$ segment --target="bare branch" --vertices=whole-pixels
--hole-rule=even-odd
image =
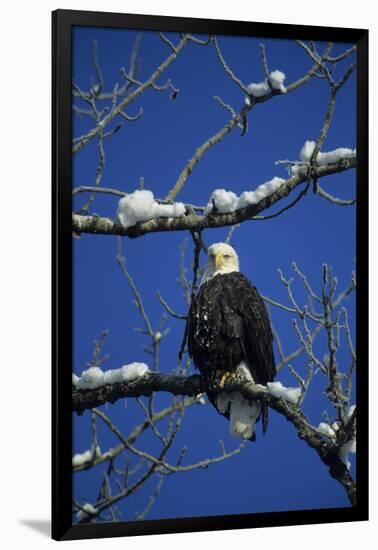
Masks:
[[[332,195],[324,190],[318,183],[317,185],[317,194],[332,203],[339,206],[354,206],[356,203],[356,199],[351,199],[347,200],[345,199],[341,199]]]
[[[264,70],[265,76],[268,82],[269,82],[269,71],[266,54],[266,49],[264,44],[262,43],[259,44],[261,56],[262,58],[262,62]]]
[[[297,204],[301,199],[303,197],[306,195],[309,187],[309,182],[308,180],[306,186],[302,189],[296,198],[290,203],[276,212],[272,214],[264,216],[254,216],[253,220],[256,221],[263,221],[275,218],[279,216],[283,213],[287,211]]]
[[[218,43],[217,39],[215,35],[211,36],[212,45],[213,43],[218,58],[226,73],[237,86],[241,89],[244,94],[249,95],[248,87],[238,78],[236,76],[226,62],[223,56]]]
[[[98,60],[98,47],[97,40],[93,40],[93,61],[98,81],[98,90],[96,90],[96,95],[98,95],[103,90],[104,86],[104,80],[103,76]]]
[[[356,51],[356,46],[352,46],[352,47],[346,50],[341,54],[338,56],[333,57],[329,56],[327,56],[326,55],[325,60],[332,63],[336,63],[342,60],[351,54]]]
[[[157,296],[160,302],[168,313],[173,317],[182,320],[186,320],[187,318],[187,316],[185,315],[181,315],[174,312],[163,298],[160,293],[161,292],[157,292]]]
[[[170,65],[187,44],[187,38],[183,37],[180,41],[176,48],[176,51],[166,58],[145,82],[140,84],[137,89],[130,93],[127,97],[123,98],[117,106],[109,113],[91,130],[86,134],[80,137],[80,140],[76,142],[73,147],[73,153],[77,153],[88,143],[99,134],[102,129],[113,120],[113,118],[119,114],[129,104],[143,93],[148,88],[152,86],[161,75]]]
[[[125,445],[120,444],[100,454],[96,455],[94,459],[90,461],[84,462],[72,468],[74,472],[79,472],[100,464],[110,460],[114,460],[118,456],[125,450]],[[198,403],[197,397],[191,397],[179,402],[174,402],[169,406],[153,414],[151,421],[155,424],[157,423],[183,408],[187,408]],[[140,435],[150,427],[150,419],[146,420],[135,427],[127,437],[128,443],[133,444],[138,439]]]
[[[159,35],[163,42],[175,53],[177,53],[177,49],[176,48],[170,40],[161,32],[159,32]]]
[[[233,107],[225,102],[218,96],[214,96],[214,98],[213,99],[217,101],[221,106],[223,108],[229,112],[234,118],[235,116],[236,118],[237,114]],[[243,125],[240,123],[238,123],[238,127],[243,130]]]
[[[126,259],[122,256],[121,245],[121,241],[122,240],[118,239],[118,252],[116,258],[119,266],[122,272],[126,278],[133,293],[135,298],[136,305],[141,314],[143,320],[147,331],[150,336],[154,338],[154,332],[151,325],[150,321],[144,307],[142,299],[133,279],[126,267]]]
[[[187,37],[188,40],[193,42],[199,45],[203,46],[207,46],[211,41],[211,36],[209,36],[207,40],[202,40],[190,34],[188,34]]]
[[[224,242],[228,244],[231,242],[233,235],[235,231],[240,225],[240,223],[233,225],[229,231]]]
[[[245,445],[244,441],[232,451],[222,453],[219,457],[208,458],[193,464],[182,466],[175,466],[162,459],[158,459],[153,455],[145,451],[143,451],[130,444],[128,441],[110,420],[103,412],[95,408],[93,409],[93,413],[100,417],[128,450],[133,454],[148,461],[149,462],[157,465],[163,474],[165,470],[171,473],[186,472],[198,469],[205,469],[212,464],[218,463],[228,459],[237,454],[239,454]],[[163,443],[167,446],[167,441]]]
[[[73,189],[72,194],[73,195],[80,194],[78,193],[92,192],[108,194],[117,196],[122,198],[123,197],[127,195],[128,194],[124,192],[116,189],[108,188],[100,187],[102,188],[97,188],[93,186],[80,186]]]

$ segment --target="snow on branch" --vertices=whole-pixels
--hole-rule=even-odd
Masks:
[[[356,149],[353,150],[349,148],[341,147],[334,150],[327,152],[319,152],[316,159],[319,166],[324,166],[328,164],[336,163],[343,159],[350,159],[356,157]],[[313,141],[306,141],[301,150],[300,155],[301,160],[305,162],[310,162],[316,143]]]
[[[136,223],[162,217],[166,218],[173,217],[179,217],[184,215],[186,209],[184,204],[180,202],[169,204],[161,204],[155,201],[153,193],[148,190],[136,190],[132,193],[128,194],[120,200],[118,204],[117,217],[123,227],[127,228],[135,225]]]
[[[274,382],[268,382],[267,387],[270,394],[278,398],[281,398],[293,404],[297,404],[301,397],[301,388],[297,387],[290,387],[288,388],[282,385],[282,383],[278,381]]]
[[[311,425],[298,406],[292,404],[289,400],[274,396],[266,388],[247,381],[233,381],[226,382],[225,386],[219,391],[239,391],[246,399],[259,400],[265,403],[292,423],[301,439],[305,440],[307,444],[315,450],[323,462],[329,468],[331,475],[343,485],[353,506],[356,501],[356,489],[354,481],[350,474],[339,453],[339,448],[330,440],[326,441],[315,427]],[[117,400],[124,397],[132,397],[149,396],[155,391],[169,392],[174,395],[180,395],[195,396],[208,390],[205,380],[200,375],[182,376],[151,372],[133,381],[102,386],[96,389],[84,391],[74,389],[72,398],[74,411],[80,413],[87,409],[92,409],[106,403],[113,403]]]
[[[92,516],[96,514],[97,514],[97,509],[90,503],[85,503],[78,511],[76,515],[76,518],[79,522]]]
[[[152,232],[180,231],[187,230],[199,232],[204,229],[230,226],[253,219],[256,215],[269,208],[290,194],[300,184],[309,180],[307,174],[298,173],[279,185],[277,190],[261,199],[258,203],[252,204],[228,213],[212,213],[207,216],[197,215],[191,212],[179,217],[161,217],[138,223],[131,227],[124,227],[116,220],[101,217],[96,215],[88,216],[73,214],[72,219],[72,229],[76,234],[84,233],[125,236],[136,238]],[[356,166],[356,157],[347,158],[343,157],[339,162],[312,168],[318,179],[330,175],[348,170]]]
[[[83,452],[84,453],[79,453],[75,454],[72,458],[72,467],[75,468],[79,468],[85,464],[95,460],[97,458],[102,455],[100,447],[97,445],[98,446],[93,446],[89,449]]]
[[[329,164],[337,163],[345,159],[348,160],[356,158],[356,149],[352,149],[344,147],[340,147],[328,152],[318,152],[315,160],[318,166],[326,166]],[[302,147],[300,153],[300,162],[287,163],[291,165],[290,170],[293,175],[297,174],[298,172],[305,173],[310,166],[316,145],[316,142],[311,140],[307,140]]]
[[[252,191],[244,191],[239,197],[233,192],[222,189],[218,189],[213,192],[205,209],[205,215],[206,215],[212,212],[221,213],[228,213],[257,204],[262,200],[274,193],[281,185],[285,183],[284,179],[275,176],[274,178],[258,186],[256,190]]]
[[[349,471],[351,467],[351,464],[349,460],[349,454],[356,454],[356,425],[355,421],[356,409],[356,405],[350,405],[343,421],[337,420],[330,425],[325,422],[321,422],[318,427],[318,432],[328,437],[338,448],[338,454],[340,459]],[[345,428],[344,430],[340,430],[341,426]]]
[[[86,371],[85,369],[79,378],[76,377],[74,385],[77,390],[91,390],[96,389],[108,384],[113,384],[117,383],[134,381],[144,376],[149,372],[148,366],[144,363],[133,362],[118,369],[110,369],[104,372],[97,366],[90,366]]]
[[[245,99],[245,103],[250,106],[251,102],[251,97],[256,98],[264,96],[272,92],[272,90],[281,92],[282,93],[286,93],[286,89],[283,83],[287,76],[280,70],[275,70],[270,73],[268,78],[263,81],[259,83],[252,83],[247,86],[248,94]]]

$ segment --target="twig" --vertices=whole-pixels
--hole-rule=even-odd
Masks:
[[[218,43],[217,39],[214,34],[211,38],[212,43],[214,47],[219,60],[226,73],[231,79],[244,93],[244,94],[249,95],[248,87],[238,78],[236,76],[226,62],[223,56]]]
[[[302,197],[306,195],[309,187],[309,182],[307,179],[306,186],[300,192],[296,198],[290,203],[276,212],[272,214],[263,216],[254,216],[253,219],[255,221],[263,221],[275,218],[279,216],[290,209],[298,203]]]
[[[317,186],[317,194],[330,202],[339,206],[352,206],[356,204],[356,199],[348,199],[350,200],[341,199],[332,195],[324,190],[318,183]]]
[[[90,192],[102,193],[107,194],[114,195],[119,197],[123,197],[127,195],[128,194],[124,192],[116,189],[108,188],[100,187],[102,188],[97,188],[93,186],[80,186],[73,189],[72,194],[73,195],[81,193]]]
[[[266,54],[266,49],[264,44],[262,43],[259,44],[261,56],[262,58],[262,62],[264,70],[265,76],[268,82],[269,82],[269,71]]]
[[[224,242],[227,244],[229,244],[230,243],[232,238],[235,231],[240,225],[240,223],[233,225],[229,231]]]
[[[182,320],[186,320],[187,318],[187,316],[178,314],[174,312],[163,298],[160,293],[161,292],[157,292],[157,296],[160,302],[168,313],[173,317]]]
[[[116,258],[118,264],[122,272],[126,278],[133,293],[135,298],[136,305],[141,315],[145,325],[147,331],[149,336],[153,337],[154,333],[149,319],[144,307],[142,299],[133,279],[126,267],[126,262],[124,257],[122,256],[121,241],[122,240],[118,239],[118,252]]]
[[[175,53],[177,53],[176,47],[173,44],[162,32],[159,32],[159,35],[163,42]]]

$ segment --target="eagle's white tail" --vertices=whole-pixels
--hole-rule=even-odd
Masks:
[[[230,408],[230,433],[235,437],[242,437],[243,439],[247,439],[251,438],[254,432],[256,422],[260,414],[261,408],[258,402],[247,400],[243,398],[241,394],[237,394],[237,396],[232,400]]]
[[[220,413],[225,413],[229,407],[230,423],[230,434],[235,437],[241,437],[245,439],[251,438],[254,432],[255,426],[261,411],[260,402],[247,400],[238,392],[224,392],[217,395],[217,407]],[[250,381],[254,381],[252,376],[244,361],[237,367],[236,372],[239,377]]]

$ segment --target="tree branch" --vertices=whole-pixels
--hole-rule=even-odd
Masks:
[[[143,93],[146,89],[154,84],[160,76],[176,58],[179,53],[187,44],[187,36],[181,39],[175,49],[176,51],[171,53],[165,60],[153,73],[148,79],[126,97],[103,118],[99,124],[98,124],[86,134],[80,137],[80,139],[73,144],[73,153],[79,152],[82,148],[102,131],[104,127],[120,113],[126,106]]]
[[[157,218],[144,222],[139,222],[134,226],[127,228],[122,227],[119,223],[113,220],[95,215],[91,216],[84,216],[73,214],[72,221],[72,228],[75,233],[83,233],[126,236],[132,238],[137,238],[149,233],[187,230],[200,232],[204,229],[224,227],[251,220],[258,214],[267,209],[290,194],[297,186],[308,180],[307,174],[298,174],[290,178],[276,191],[256,204],[225,214],[210,214],[206,216],[191,214],[175,218]],[[318,179],[326,176],[345,171],[356,167],[356,158],[341,159],[338,163],[313,168]]]
[[[299,438],[305,440],[308,445],[316,451],[322,461],[329,469],[331,476],[341,483],[347,493],[352,505],[356,505],[356,488],[355,483],[348,470],[338,456],[338,447],[321,436],[318,432],[309,422],[298,406],[292,405],[281,398],[277,398],[267,392],[267,388],[245,381],[229,381],[218,391],[238,391],[246,398],[263,402],[278,413],[285,417],[296,428]],[[180,395],[195,396],[209,389],[205,380],[199,374],[186,377],[177,376],[170,374],[150,373],[135,381],[128,383],[121,383],[104,386],[94,390],[80,391],[74,391],[72,396],[73,410],[80,413],[87,409],[92,409],[107,403],[113,403],[119,399],[126,397],[150,396],[153,391],[168,392],[174,395]]]

